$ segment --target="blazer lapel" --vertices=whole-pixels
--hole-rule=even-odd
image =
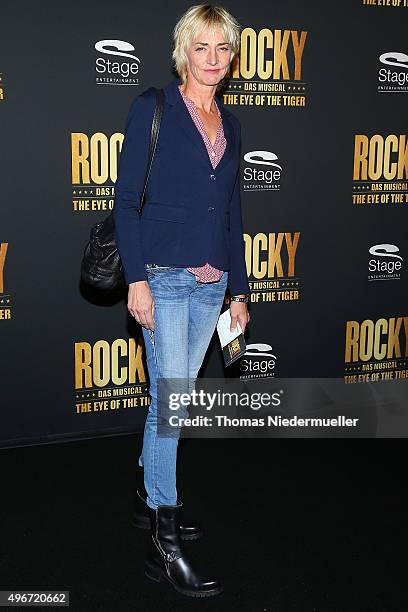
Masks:
[[[181,80],[178,76],[164,88],[167,102],[171,105],[171,116],[177,123],[187,136],[202,160],[211,171],[214,171],[204,142],[204,141],[191,116],[186,106],[178,89],[178,85],[181,84]],[[217,95],[216,100],[222,118],[224,133],[226,140],[226,147],[223,155],[215,170],[221,170],[228,162],[231,159],[234,145],[234,131],[232,123],[221,97]]]
[[[216,165],[216,170],[221,170],[229,162],[233,155],[234,148],[236,145],[235,141],[234,128],[231,117],[229,112],[226,108],[222,100],[221,96],[216,95],[216,100],[222,117],[224,133],[226,140],[226,147],[224,153],[217,166]],[[208,152],[207,155],[208,158]]]

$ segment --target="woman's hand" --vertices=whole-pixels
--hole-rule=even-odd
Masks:
[[[143,326],[153,331],[154,329],[154,303],[148,282],[146,280],[142,280],[129,284],[128,297],[128,302],[127,306],[130,313],[136,320],[139,323]]]
[[[230,308],[231,322],[230,331],[235,331],[236,327],[236,322],[238,320],[242,329],[242,332],[244,332],[246,326],[250,319],[250,317],[247,306],[247,303],[243,302],[234,301],[230,300]]]

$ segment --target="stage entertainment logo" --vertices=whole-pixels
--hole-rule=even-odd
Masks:
[[[306,106],[306,82],[303,76],[303,57],[307,36],[307,31],[299,31],[294,26],[284,30],[278,29],[244,27],[241,33],[241,43],[239,56],[233,59],[230,82],[223,96],[225,104],[233,106],[275,107],[302,108]]]
[[[368,263],[368,267],[369,271],[368,278],[369,281],[385,280],[400,280],[403,259],[402,256],[398,255],[399,249],[396,245],[388,244],[377,244],[370,247],[369,252],[370,256]]]
[[[130,86],[139,85],[139,81],[140,59],[134,54],[135,48],[132,44],[125,41],[112,39],[97,41],[94,46],[98,54],[95,63],[95,68],[96,74],[95,81],[97,85],[115,85],[119,86],[128,85]]]
[[[3,241],[0,245],[0,321],[10,320],[12,316],[12,302],[11,295],[6,292],[5,284],[5,280],[4,273],[7,255],[8,247],[8,243],[3,243]]]
[[[297,232],[260,232],[254,235],[244,233],[246,268],[251,292],[250,299],[251,303],[265,302],[298,301],[300,297],[300,278],[297,274],[296,267],[296,257],[301,233]]]
[[[405,53],[394,51],[382,53],[379,57],[379,61],[381,65],[378,71],[378,91],[382,93],[387,92],[408,92],[408,55]]]
[[[344,379],[346,383],[351,384],[365,382],[373,382],[402,379],[408,378],[408,316],[397,316],[380,318],[373,320],[367,319],[361,322],[354,320],[346,321],[345,330],[345,366]]]
[[[243,166],[243,190],[248,192],[261,191],[279,191],[282,172],[282,166],[275,162],[278,158],[276,154],[270,151],[257,150],[245,153],[243,157],[245,163]]]
[[[275,376],[276,355],[272,351],[272,347],[270,344],[262,343],[250,343],[252,344],[247,344],[245,353],[240,361],[240,379],[248,379],[271,378]]]
[[[371,136],[364,134],[356,134],[354,138],[353,181],[353,187],[352,200],[353,204],[361,206],[366,205],[402,206],[408,204],[408,142],[406,134],[389,134],[385,136],[378,134]]]
[[[150,397],[147,386],[145,368],[142,360],[144,345],[142,339],[138,344],[134,338],[124,339],[120,338],[113,341],[101,340],[91,343],[86,341],[76,342],[74,346],[75,381],[75,414],[100,413],[150,406]]]

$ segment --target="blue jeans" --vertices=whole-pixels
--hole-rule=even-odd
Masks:
[[[147,505],[154,509],[161,505],[175,505],[178,499],[176,485],[176,470],[177,450],[179,437],[177,433],[171,437],[157,435],[158,402],[157,397],[157,378],[182,379],[193,386],[216,327],[223,303],[228,280],[228,270],[223,275],[219,281],[204,283],[197,281],[194,274],[182,268],[145,264],[148,281],[154,302],[154,332],[142,326],[150,384],[149,390],[151,401],[144,428],[143,447],[138,464],[144,468],[144,481],[147,494]],[[193,390],[190,385],[186,392]]]

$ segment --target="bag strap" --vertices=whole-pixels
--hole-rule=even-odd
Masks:
[[[159,134],[159,132],[164,105],[164,94],[163,89],[154,88],[156,95],[156,105],[151,127],[151,134],[148,158],[148,164],[144,182],[144,186],[140,201],[140,206],[137,211],[140,213],[144,204],[145,194],[148,182],[156,148]]]

